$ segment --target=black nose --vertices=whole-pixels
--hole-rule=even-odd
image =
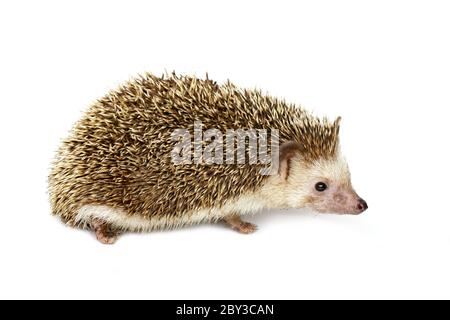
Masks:
[[[367,208],[368,210],[368,206],[366,202],[366,201],[360,198],[361,199],[358,199],[357,209],[362,212],[366,210]]]

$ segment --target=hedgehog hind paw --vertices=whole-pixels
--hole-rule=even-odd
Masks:
[[[113,244],[117,241],[118,237],[121,233],[117,231],[112,229],[110,225],[103,221],[98,219],[94,219],[92,222],[92,228],[95,233],[97,240],[103,244]]]
[[[231,216],[224,218],[225,223],[229,225],[232,229],[240,233],[245,234],[249,234],[254,232],[258,229],[256,225],[249,222],[244,221],[237,215],[231,215]]]
[[[113,234],[106,232],[98,231],[96,230],[95,232],[97,240],[99,241],[103,244],[113,244],[117,241],[118,237],[118,234],[115,233]]]

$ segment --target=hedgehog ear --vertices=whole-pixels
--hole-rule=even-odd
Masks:
[[[300,154],[302,150],[302,146],[297,142],[293,141],[289,141],[284,143],[280,146],[279,153],[279,169],[278,171],[282,179],[282,180],[286,180],[288,177],[290,172],[291,162],[292,158],[296,155]]]

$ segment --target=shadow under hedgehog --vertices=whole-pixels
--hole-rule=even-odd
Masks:
[[[325,119],[320,120],[302,108],[254,90],[241,89],[229,82],[221,85],[207,78],[203,80],[194,77],[170,75],[161,77],[146,74],[126,83],[95,102],[75,125],[59,149],[49,177],[49,194],[53,213],[71,226],[92,229],[101,243],[113,244],[120,233],[126,231],[150,231],[156,229],[169,229],[191,224],[223,221],[239,232],[250,233],[256,231],[256,225],[241,220],[241,216],[254,213],[266,208],[294,208],[307,207],[319,212],[328,212],[344,214],[360,214],[368,208],[367,204],[353,189],[347,164],[340,152],[339,139],[339,118],[332,122]],[[261,174],[262,164],[202,164],[194,163],[174,164],[171,157],[176,142],[170,138],[174,130],[181,128],[192,130],[196,121],[200,121],[207,128],[214,128],[224,132],[231,129],[277,129],[279,136],[279,166],[270,176]]]

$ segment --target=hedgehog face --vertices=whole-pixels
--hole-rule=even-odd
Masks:
[[[289,174],[284,178],[286,182],[286,188],[285,193],[287,197],[287,202],[289,207],[307,207],[321,213],[354,214],[359,214],[367,209],[367,203],[357,195],[352,186],[348,166],[344,158],[339,154],[332,159],[324,160],[317,160],[311,163],[302,161],[301,154],[294,155],[289,162]]]
[[[366,210],[367,206],[366,202],[357,195],[352,186],[348,167],[344,159],[340,157],[336,159],[314,163],[309,171],[310,177],[306,182],[305,186],[308,194],[306,199],[307,206],[319,212],[324,213],[353,214],[359,214]]]

